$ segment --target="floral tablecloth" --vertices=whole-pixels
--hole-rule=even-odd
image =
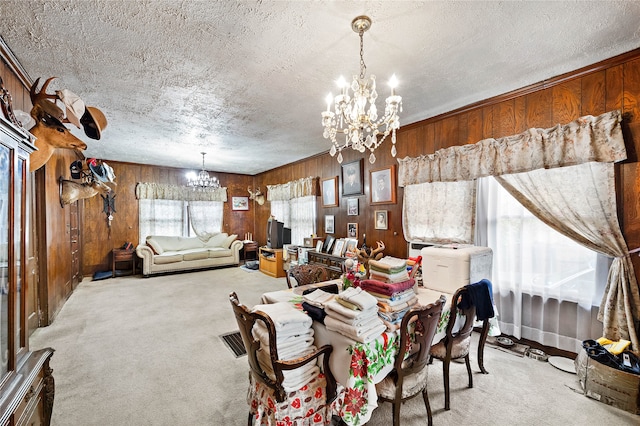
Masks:
[[[340,391],[337,398],[332,405],[335,414],[339,415],[347,425],[355,426],[365,424],[370,418],[373,411],[377,406],[377,395],[375,384],[379,382],[391,372],[398,351],[399,339],[399,332],[385,332],[372,342],[366,343],[361,343],[339,333],[329,330],[321,323],[314,321],[313,325],[315,345],[319,347],[326,344],[330,344],[334,347],[330,359],[330,370],[340,385]],[[301,307],[302,297],[290,290],[285,290],[267,293],[262,296],[262,303],[271,303],[287,301]],[[449,317],[449,304],[447,303],[439,321],[434,339],[434,343],[439,341],[446,333],[446,327]],[[439,298],[441,293],[430,290],[420,289],[417,294],[421,304],[427,304],[435,301]],[[452,295],[445,295],[449,302]]]

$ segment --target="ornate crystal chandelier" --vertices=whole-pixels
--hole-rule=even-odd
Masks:
[[[394,93],[397,82],[395,74],[390,78],[391,95],[386,100],[384,116],[379,119],[375,102],[378,96],[376,89],[375,75],[371,75],[369,80],[365,79],[366,67],[363,57],[363,35],[371,26],[371,19],[366,16],[358,16],[353,20],[351,25],[354,32],[358,32],[360,39],[360,74],[354,76],[350,87],[342,76],[337,82],[341,92],[334,98],[332,94],[327,95],[327,110],[322,113],[323,135],[325,139],[330,139],[332,143],[330,151],[331,157],[338,153],[337,161],[342,164],[342,150],[349,147],[362,153],[370,149],[369,161],[372,165],[376,159],[374,152],[383,142],[390,133],[393,146],[391,150],[392,157],[396,157],[396,130],[400,127],[398,113],[402,111],[402,97]],[[345,140],[343,146],[335,138],[339,132],[345,135]],[[335,113],[330,110],[333,101]],[[353,93],[353,98],[349,93],[349,87]]]
[[[220,187],[218,178],[214,176],[212,178],[205,170],[204,160],[205,152],[201,152],[203,158],[202,161],[202,169],[197,175],[192,172],[187,175],[188,182],[186,186],[193,187],[195,191],[195,189],[199,190],[216,189]]]

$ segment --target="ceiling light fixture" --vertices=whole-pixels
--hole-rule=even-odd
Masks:
[[[205,171],[204,158],[206,154],[205,152],[201,152],[203,158],[202,161],[202,169],[197,175],[193,172],[188,173],[187,176],[188,181],[187,186],[192,187],[196,190],[216,189],[220,187],[219,180],[216,176],[211,177],[208,172]]]
[[[402,112],[402,97],[394,93],[397,82],[395,74],[390,78],[391,95],[386,100],[384,116],[379,119],[375,103],[377,96],[375,76],[371,75],[369,80],[365,79],[366,67],[363,57],[363,35],[371,26],[372,20],[366,16],[358,16],[351,23],[353,31],[359,33],[360,43],[360,74],[354,76],[350,87],[342,76],[337,83],[342,92],[334,98],[331,93],[326,97],[327,109],[322,114],[323,135],[325,139],[331,139],[332,145],[329,155],[334,156],[338,153],[337,161],[341,164],[343,159],[341,151],[349,147],[364,154],[366,149],[370,150],[369,162],[373,164],[376,159],[374,152],[383,142],[390,133],[393,146],[390,154],[396,157],[396,130],[400,128],[398,112]],[[345,141],[342,146],[336,139],[337,133],[344,133]],[[349,86],[353,92],[353,99],[349,94]],[[335,112],[330,110],[333,101]]]

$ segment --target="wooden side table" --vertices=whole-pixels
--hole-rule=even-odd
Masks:
[[[136,271],[136,264],[134,256],[134,250],[118,249],[112,249],[112,277],[116,277],[116,262],[132,262],[132,274],[135,275]]]
[[[245,264],[247,260],[249,260],[247,255],[250,253],[253,253],[251,261],[252,260],[258,260],[258,246],[257,242],[253,241],[248,241],[250,242],[245,242],[243,247],[244,251],[244,258]]]

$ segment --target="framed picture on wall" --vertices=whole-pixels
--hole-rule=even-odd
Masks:
[[[338,207],[338,198],[337,194],[338,190],[338,176],[331,178],[322,180],[322,203],[323,207]]]
[[[375,228],[375,229],[386,230],[388,229],[388,212],[385,210],[377,210],[374,212]]]
[[[358,237],[358,223],[347,223],[347,238],[352,239],[357,239]]]
[[[363,159],[358,160],[342,165],[342,196],[357,195],[362,195],[364,186],[363,181]]]
[[[379,204],[396,204],[396,184],[395,165],[391,165],[390,167],[370,172],[370,181],[371,203],[372,205]]]
[[[335,216],[333,215],[325,215],[325,233],[330,234],[334,233],[335,231]]]
[[[352,216],[357,216],[359,213],[359,209],[358,198],[348,198],[347,201],[347,215]]]
[[[237,196],[232,197],[232,210],[249,210],[249,198],[244,196]]]

